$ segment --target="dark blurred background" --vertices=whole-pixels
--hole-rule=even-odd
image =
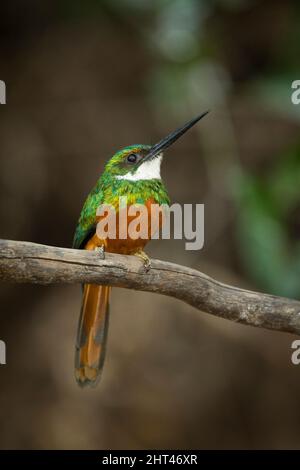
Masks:
[[[162,174],[173,202],[205,203],[205,248],[199,252],[185,252],[183,241],[153,241],[148,249],[149,255],[193,267],[227,283],[300,299],[300,136],[300,106],[291,105],[291,82],[299,78],[300,38],[300,9],[297,0],[172,0],[150,1],[128,0],[39,0],[13,1],[1,4],[0,29],[0,78],[7,84],[7,104],[0,108],[0,237],[69,247],[84,198],[101,173],[105,161],[120,147],[135,143],[153,143],[196,114],[210,108],[211,113],[166,154]],[[201,313],[180,302],[162,296],[114,288],[107,359],[102,381],[96,390],[79,390],[73,377],[74,341],[82,294],[79,286],[0,285],[0,338],[7,343],[7,366],[0,366],[0,448],[8,448],[224,448],[300,448],[300,368],[291,364],[291,335],[245,327]]]

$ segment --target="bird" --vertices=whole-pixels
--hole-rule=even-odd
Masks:
[[[105,252],[139,256],[143,262],[146,272],[151,268],[151,260],[143,250],[154,232],[161,227],[164,220],[160,217],[154,222],[149,219],[149,226],[146,234],[138,238],[129,236],[120,238],[117,233],[115,237],[103,236],[97,230],[97,225],[101,217],[97,216],[99,208],[109,205],[115,209],[117,216],[117,226],[119,222],[121,210],[119,202],[121,197],[126,197],[127,203],[125,210],[129,210],[130,206],[143,204],[150,215],[151,204],[170,205],[170,200],[167,191],[161,177],[161,165],[165,150],[209,112],[205,111],[175,130],[154,145],[137,144],[128,146],[116,152],[107,162],[103,172],[88,196],[83,206],[76,228],[73,240],[73,248]],[[75,352],[75,378],[80,387],[94,387],[99,381],[103,367],[105,356],[109,319],[111,287],[107,285],[83,284],[81,309],[77,332]],[[131,222],[129,217],[127,223]]]

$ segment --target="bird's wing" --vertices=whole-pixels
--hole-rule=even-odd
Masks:
[[[96,213],[98,208],[103,202],[104,196],[103,192],[98,184],[91,192],[87,198],[81,212],[75,232],[72,247],[78,249],[83,248],[87,242],[95,232],[97,223],[96,217]]]

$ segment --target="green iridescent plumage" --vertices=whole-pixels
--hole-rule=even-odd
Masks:
[[[145,204],[149,199],[153,199],[157,204],[169,204],[169,198],[163,183],[160,179],[156,178],[152,179],[141,179],[134,181],[117,178],[123,176],[130,171],[133,175],[139,166],[128,167],[126,160],[128,154],[135,153],[148,152],[151,147],[147,145],[134,145],[125,148],[116,153],[108,162],[103,173],[88,196],[82,209],[74,237],[73,244],[73,248],[82,248],[90,237],[95,233],[97,221],[96,220],[96,214],[98,207],[102,204],[109,204],[118,209],[119,198],[126,195],[128,204]]]

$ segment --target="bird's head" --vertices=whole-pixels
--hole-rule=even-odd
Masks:
[[[160,179],[160,169],[163,156],[163,152],[188,130],[208,113],[208,111],[196,117],[170,134],[159,142],[153,146],[147,145],[134,145],[124,148],[113,155],[106,166],[105,171],[115,178],[120,180],[135,181],[143,180]]]

